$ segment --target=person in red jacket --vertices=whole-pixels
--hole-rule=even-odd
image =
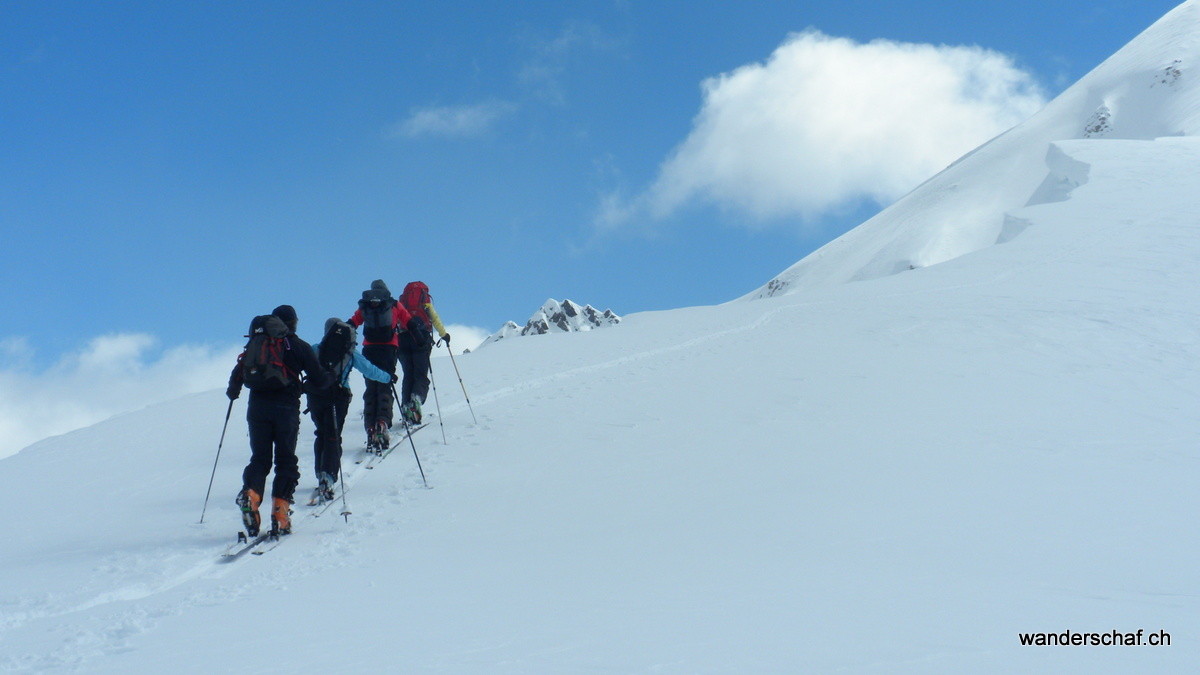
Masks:
[[[362,353],[372,364],[392,375],[396,373],[397,362],[398,336],[401,331],[406,329],[413,318],[407,310],[391,296],[390,291],[383,280],[375,280],[359,301],[359,307],[347,322],[356,327],[362,327],[363,344]],[[393,385],[367,380],[364,396],[364,423],[368,437],[368,447],[380,450],[390,446],[389,430],[392,424],[393,406]]]

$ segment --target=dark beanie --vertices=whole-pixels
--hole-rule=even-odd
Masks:
[[[357,329],[353,325],[348,323],[337,317],[332,317],[326,320],[324,329],[326,336],[336,324],[344,324],[350,331],[355,344],[357,344]]]
[[[272,314],[282,320],[291,327],[294,325],[298,318],[295,310],[292,306],[284,304],[277,307],[272,311]]]
[[[390,291],[384,281],[380,279],[374,280],[371,285],[371,290],[377,290],[382,291],[390,295]]]

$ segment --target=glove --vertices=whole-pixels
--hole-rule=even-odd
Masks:
[[[399,380],[399,378],[397,374],[393,373],[392,375],[391,373],[391,384],[396,384]]]
[[[226,394],[230,401],[236,400],[240,394],[240,387],[228,387]]]
[[[442,335],[442,340],[444,340],[449,346],[451,339],[450,335],[448,332]]]

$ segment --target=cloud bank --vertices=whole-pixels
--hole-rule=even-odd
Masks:
[[[35,353],[25,338],[0,339],[0,458],[7,457],[42,439],[86,427],[122,413],[197,392],[224,388],[241,346],[233,345],[222,348],[185,345],[162,350],[158,339],[147,334],[128,333],[99,336],[47,369],[35,368]],[[466,348],[474,350],[490,333],[486,329],[458,324],[447,325],[456,355]],[[446,356],[445,347],[435,350],[435,355]],[[358,389],[362,382],[352,377],[352,386]]]
[[[603,200],[595,223],[602,228],[618,227],[638,218],[663,219],[689,203],[704,202],[750,216],[757,221],[797,217],[806,221],[870,200],[882,205],[892,202],[967,152],[1031,116],[1047,101],[1033,77],[1020,69],[1005,55],[978,47],[940,46],[879,40],[864,44],[811,31],[792,35],[766,60],[703,81],[703,103],[689,135],[662,164],[654,184],[633,199],[614,194]]]
[[[146,334],[115,334],[95,338],[76,353],[68,354],[52,367],[40,371],[33,367],[34,353],[24,338],[10,338],[0,342],[0,436],[0,458],[8,456],[41,439],[91,425],[118,414],[189,394],[224,387],[240,346],[221,347],[181,346],[159,351],[158,339]]]
[[[452,339],[451,345],[455,354],[459,355],[465,349],[474,351],[491,333],[485,329],[479,327],[460,324],[446,324],[446,328]],[[435,350],[434,355],[446,355],[445,347]]]

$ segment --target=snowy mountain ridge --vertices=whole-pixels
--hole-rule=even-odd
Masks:
[[[348,517],[313,517],[297,504],[293,534],[275,551],[222,565],[217,558],[241,524],[234,499],[248,455],[244,399],[230,403],[221,388],[126,414],[28,447],[0,464],[0,672],[149,672],[672,673],[1067,673],[1192,672],[1200,659],[1200,586],[1194,569],[1200,469],[1200,312],[1194,299],[1200,255],[1200,136],[1156,134],[1154,138],[1033,138],[1026,153],[987,146],[956,165],[962,189],[996,197],[983,212],[964,210],[960,223],[997,216],[987,245],[936,264],[847,284],[790,285],[759,301],[633,314],[615,331],[592,331],[585,340],[519,340],[457,359],[461,391],[443,377],[426,412],[438,421],[371,471],[352,461],[365,439],[360,424],[346,424],[343,470]],[[1159,118],[1160,129],[1186,129],[1187,106],[1141,86],[1090,123],[1099,134]],[[842,272],[885,251],[909,261],[894,213],[833,247]],[[1165,646],[1027,647],[1019,636],[1093,632],[1170,637]],[[932,235],[915,220],[923,199],[935,221],[961,203],[952,181],[913,193],[901,204],[916,235]],[[1142,35],[1124,55],[1129,72],[1159,72],[1162,50]],[[299,452],[302,494],[313,486],[312,424],[304,416]],[[1041,118],[1042,126],[1078,130],[1077,108],[1061,108],[1065,119]],[[1015,157],[1037,158],[1037,176],[1025,176]],[[1190,0],[1166,17],[1195,18]],[[204,523],[197,522],[211,477],[213,489]],[[364,383],[354,375],[353,420]],[[1176,86],[1190,87],[1186,57]]]
[[[497,331],[484,340],[480,347],[511,337],[545,334],[555,332],[581,332],[619,324],[622,318],[608,309],[601,312],[590,305],[580,306],[569,299],[560,302],[550,297],[531,317],[523,327],[509,320]]]
[[[760,298],[892,275],[937,264],[1003,242],[1006,213],[1031,204],[1055,189],[1046,161],[1053,142],[1074,139],[1150,139],[1166,136],[1190,136],[1200,133],[1200,2],[1189,0],[1174,9],[1026,121],[971,152],[875,216],[796,263],[742,299]]]

